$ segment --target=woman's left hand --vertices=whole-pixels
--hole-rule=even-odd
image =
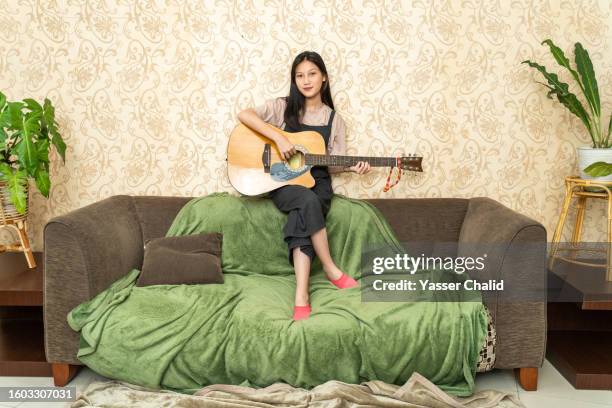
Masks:
[[[370,169],[370,164],[367,162],[359,161],[356,165],[349,167],[350,171],[354,172],[361,175],[366,173],[371,170]]]

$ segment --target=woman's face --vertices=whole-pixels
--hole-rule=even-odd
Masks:
[[[312,97],[318,94],[322,88],[324,79],[326,79],[315,63],[305,60],[297,65],[296,70],[296,76],[295,81],[300,92],[307,98]]]

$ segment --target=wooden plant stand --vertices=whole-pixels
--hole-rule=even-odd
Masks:
[[[612,181],[600,181],[585,179],[575,176],[570,176],[565,178],[565,197],[560,216],[553,237],[551,250],[548,267],[553,270],[556,259],[559,259],[579,265],[588,266],[602,267],[606,269],[605,277],[606,281],[612,282]],[[607,216],[606,223],[607,227],[606,258],[606,262],[602,263],[595,263],[576,260],[577,255],[582,249],[578,247],[578,243],[580,242],[587,198],[594,198],[607,200]],[[569,208],[574,197],[578,198],[576,218],[574,229],[571,241],[574,247],[570,248],[564,248],[563,250],[573,252],[571,257],[562,256],[557,253],[562,249],[559,248],[564,225],[567,217]],[[593,187],[599,188],[599,191],[593,191]]]
[[[28,205],[26,205],[26,213],[20,214],[11,204],[7,187],[4,182],[0,182],[0,228],[9,228],[14,229],[17,233],[20,241],[12,244],[4,245],[0,244],[0,253],[5,252],[23,252],[26,258],[29,269],[36,269],[36,263],[27,234],[26,227],[26,222],[28,211]],[[26,184],[26,197],[28,197],[28,188]]]

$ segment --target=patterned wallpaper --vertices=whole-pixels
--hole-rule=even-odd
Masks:
[[[295,55],[305,49],[317,50],[327,63],[336,108],[348,124],[348,154],[387,155],[416,152],[424,156],[424,173],[407,175],[388,193],[381,192],[388,172],[382,168],[360,177],[351,173],[334,178],[335,191],[353,197],[463,197],[488,196],[543,223],[551,239],[561,205],[564,176],[576,172],[575,147],[590,142],[583,125],[557,102],[548,99],[539,77],[520,61],[531,58],[559,72],[542,40],[550,37],[573,59],[573,42],[581,41],[594,60],[604,112],[612,110],[612,3],[608,0],[494,0],[398,1],[370,0],[239,1],[219,0],[4,0],[0,4],[0,89],[11,99],[48,97],[53,101],[68,148],[65,166],[53,153],[51,197],[47,200],[32,187],[29,231],[35,249],[41,250],[43,226],[50,218],[116,194],[198,196],[217,191],[233,191],[226,177],[225,160],[226,141],[240,110],[288,92],[290,65]],[[584,238],[593,240],[605,237],[604,207],[603,202],[591,203],[586,215]],[[0,230],[0,242],[9,240],[8,232]],[[577,90],[564,71],[561,76]]]

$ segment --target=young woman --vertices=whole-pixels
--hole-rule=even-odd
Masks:
[[[289,132],[297,132],[311,130],[319,132],[324,138],[328,154],[345,155],[345,124],[340,115],[336,114],[331,96],[329,80],[324,62],[317,52],[307,51],[300,54],[294,59],[291,70],[291,83],[289,96],[270,99],[264,104],[254,109],[243,110],[238,115],[238,119],[247,126],[272,140],[283,158],[287,161],[296,151],[289,139],[279,132],[266,126],[265,122]],[[311,264],[315,254],[320,258],[326,277],[337,287],[341,289],[356,286],[357,282],[338,268],[330,256],[325,225],[325,220],[333,194],[330,173],[349,171],[365,175],[370,169],[368,162],[360,162],[350,168],[315,166],[310,170],[316,182],[311,189],[301,186],[285,186],[273,191],[268,194],[280,210],[288,214],[287,221],[284,227],[284,237],[289,249],[289,261],[294,267],[297,281],[293,319],[298,320],[308,318],[311,311],[309,300],[308,283]]]

